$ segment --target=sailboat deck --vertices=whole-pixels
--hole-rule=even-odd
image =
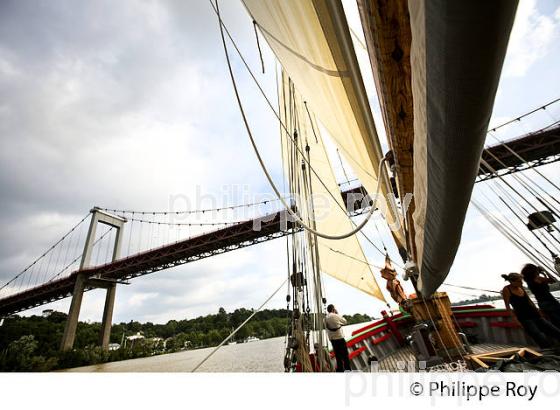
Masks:
[[[397,350],[388,355],[379,361],[379,371],[390,372],[411,372],[418,371],[416,359],[411,347],[407,346]],[[518,345],[508,344],[484,343],[482,343],[471,346],[474,354],[480,354],[509,348],[522,347]]]

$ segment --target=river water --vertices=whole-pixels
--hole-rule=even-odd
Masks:
[[[197,371],[206,372],[284,372],[283,359],[285,351],[285,336],[246,343],[231,345],[225,345],[200,367]],[[75,368],[66,370],[72,372],[189,372],[209,354],[215,348],[205,348],[203,349],[191,350],[149,357]],[[365,326],[370,322],[366,322],[342,327],[347,340],[353,331]],[[484,302],[484,304],[490,304],[498,308],[504,308],[502,299],[491,302]],[[552,292],[556,297],[560,299],[560,292]]]
[[[202,372],[284,372],[283,361],[285,350],[285,336],[256,341],[223,346],[196,371]],[[134,359],[69,369],[66,371],[75,372],[190,372],[215,348],[205,348],[142,358]],[[372,322],[367,322],[343,327],[346,338],[350,337],[353,330],[360,328]]]
[[[284,336],[247,343],[243,343],[232,345],[225,345],[221,348],[196,371],[203,372],[283,372]],[[76,368],[67,370],[74,372],[189,372],[209,354],[215,348],[206,348],[135,359]]]

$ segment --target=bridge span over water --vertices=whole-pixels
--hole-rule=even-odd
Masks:
[[[90,225],[83,252],[73,262],[79,261],[79,268],[68,272],[67,276],[53,277],[32,285],[30,276],[27,287],[0,295],[0,318],[71,296],[72,300],[62,345],[62,349],[70,349],[73,345],[83,293],[91,289],[102,288],[107,290],[99,344],[106,347],[109,339],[116,285],[137,277],[285,236],[300,229],[290,219],[286,211],[275,211],[254,219],[250,219],[184,239],[120,257],[125,225],[127,220],[124,216],[112,214],[95,207],[91,213]],[[560,157],[560,126],[556,125],[486,149],[481,157],[489,166],[480,170],[479,182],[538,166],[558,161]],[[110,259],[103,264],[91,266],[92,253],[95,245],[96,231],[99,224],[107,226],[115,232]],[[345,204],[349,195],[358,195],[364,192],[362,187],[356,187],[342,192]],[[364,211],[362,200],[350,204],[349,214]],[[18,279],[27,269],[13,278]],[[11,280],[1,290],[15,280]],[[55,244],[51,249],[54,255]]]

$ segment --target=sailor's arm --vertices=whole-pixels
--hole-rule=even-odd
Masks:
[[[338,316],[339,324],[341,325],[345,325],[347,324],[347,320],[342,316],[340,315],[336,315]]]

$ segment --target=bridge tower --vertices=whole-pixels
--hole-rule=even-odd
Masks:
[[[104,349],[108,349],[116,290],[117,281],[94,277],[90,277],[82,271],[90,266],[91,260],[98,224],[102,224],[110,226],[116,229],[115,241],[113,249],[112,261],[117,260],[120,256],[120,251],[124,230],[124,225],[127,221],[125,218],[110,214],[96,207],[91,210],[91,219],[82,257],[79,271],[77,275],[69,311],[61,344],[61,350],[68,350],[72,349],[74,343],[79,316],[84,290],[94,288],[102,288],[106,289],[106,294],[103,315],[100,332],[99,343]]]

